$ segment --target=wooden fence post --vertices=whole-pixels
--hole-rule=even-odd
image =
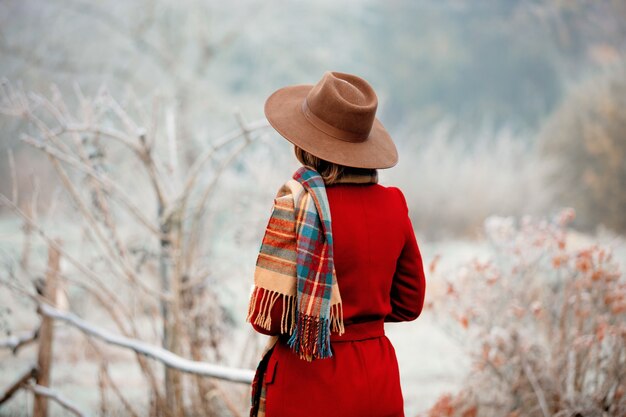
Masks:
[[[52,363],[52,349],[54,320],[42,314],[42,321],[39,335],[38,366],[36,381],[37,386],[49,387],[50,381],[50,371]],[[56,246],[49,245],[48,250],[48,260],[43,291],[43,296],[50,305],[55,306],[56,302],[57,285],[60,261],[60,253]],[[35,398],[33,408],[33,417],[47,417],[48,413],[48,398],[35,392]],[[60,240],[55,240],[56,245],[60,245]]]

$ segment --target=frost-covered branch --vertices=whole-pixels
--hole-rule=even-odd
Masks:
[[[14,354],[22,347],[36,340],[38,336],[39,329],[35,329],[35,330],[24,332],[20,334],[8,337],[4,339],[0,340],[0,348],[10,349]]]
[[[167,366],[183,372],[188,373],[242,383],[250,383],[254,375],[254,371],[250,369],[233,368],[202,362],[192,361],[181,357],[160,347],[149,344],[141,341],[128,338],[118,335],[93,325],[83,320],[74,314],[60,311],[46,304],[42,304],[39,309],[40,313],[46,316],[66,323],[78,329],[86,334],[97,338],[109,344],[132,350],[139,354],[158,360]]]
[[[86,414],[81,411],[78,407],[69,400],[57,392],[49,388],[40,385],[32,384],[27,384],[23,386],[37,395],[42,396],[54,401],[68,411],[75,415],[79,417],[86,417]]]
[[[0,395],[0,405],[8,401],[19,391],[23,388],[26,383],[37,375],[37,370],[36,366],[32,366],[18,377],[16,381]]]

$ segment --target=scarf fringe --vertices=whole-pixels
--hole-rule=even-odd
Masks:
[[[267,330],[271,330],[271,311],[278,297],[282,296],[282,307],[280,332],[283,334],[290,334],[293,339],[295,333],[297,304],[295,295],[289,295],[257,286],[255,286],[250,299],[246,321],[250,323],[254,316],[253,323]],[[330,319],[324,319],[327,323],[323,327],[329,329],[324,331],[324,337],[329,330],[335,332],[340,335],[346,332],[343,320],[343,313],[342,302],[330,305]],[[320,330],[318,324],[310,324],[310,321],[315,318],[303,314],[298,314],[298,320],[315,329],[316,336]],[[259,296],[260,297],[259,310],[255,316],[255,308]],[[309,334],[312,330],[302,330],[302,334]],[[321,347],[322,343],[318,343],[320,346],[318,351],[326,351]],[[302,340],[304,335],[296,336],[298,340]]]
[[[342,303],[340,302],[331,306],[330,319],[330,323],[332,331],[336,332],[340,335],[345,334],[345,328],[343,318],[343,312]]]
[[[278,298],[282,296],[282,307],[280,333],[291,333],[295,326],[295,312],[296,296],[283,294],[279,292],[255,286],[249,303],[246,321],[250,323],[253,317],[255,318],[253,323],[267,330],[271,330],[271,311]],[[254,315],[258,297],[261,297],[259,305],[259,311]]]
[[[288,345],[292,348],[293,351],[299,355],[300,359],[304,359],[310,362],[314,359],[330,358],[332,355],[330,340],[328,336],[330,331],[330,322],[329,318],[309,316],[303,313],[298,313],[298,325],[288,341]],[[313,339],[315,343],[309,341]]]

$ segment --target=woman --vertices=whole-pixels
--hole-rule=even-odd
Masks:
[[[295,153],[302,166],[279,190],[258,257],[247,319],[258,332],[272,336],[258,367],[252,387],[251,416],[288,417],[363,417],[404,416],[398,365],[393,346],[384,333],[384,322],[412,321],[420,315],[424,302],[425,280],[421,256],[412,227],[405,198],[399,188],[379,185],[377,170],[394,166],[398,158],[396,146],[376,116],[377,96],[365,80],[350,74],[327,72],[316,85],[297,85],[279,89],[266,100],[265,113],[272,126],[295,146]]]

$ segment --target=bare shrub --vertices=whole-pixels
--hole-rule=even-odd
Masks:
[[[602,224],[620,233],[626,232],[626,144],[626,70],[623,66],[606,74],[588,81],[575,88],[546,124],[540,135],[541,150],[545,158],[556,161],[558,168],[548,179],[557,186],[558,203],[574,207],[578,213],[576,225],[588,229]]]
[[[452,316],[458,325],[453,328],[460,340],[469,347],[473,366],[462,393],[442,397],[429,412],[430,417],[447,416],[623,416],[626,412],[626,281],[612,255],[611,248],[598,245],[579,245],[567,226],[574,218],[574,211],[568,208],[552,221],[537,221],[525,216],[518,224],[511,218],[489,218],[485,224],[487,236],[494,248],[495,256],[485,260],[476,259],[460,268],[456,276],[449,280],[447,294],[432,303],[437,314],[446,317]]]
[[[42,154],[56,176],[63,192],[52,204],[60,208],[56,211],[32,198],[32,204],[20,206],[19,171],[25,167],[11,163],[12,191],[10,197],[0,193],[0,206],[8,208],[24,225],[25,241],[42,242],[60,252],[65,265],[60,268],[59,287],[69,294],[68,309],[89,317],[98,327],[113,328],[122,338],[158,345],[169,354],[190,358],[196,362],[225,362],[224,337],[229,330],[227,305],[218,297],[217,257],[211,254],[211,245],[215,237],[208,219],[218,183],[235,162],[260,136],[258,131],[268,126],[265,120],[249,124],[237,113],[238,128],[200,149],[180,141],[176,112],[171,106],[163,110],[158,100],[150,112],[139,102],[118,102],[103,86],[94,97],[87,96],[76,86],[77,107],[70,105],[58,88],[53,86],[51,96],[28,92],[5,81],[0,87],[0,113],[23,122],[21,142]],[[133,368],[139,370],[148,392],[138,406],[123,388],[125,382],[108,375],[106,369],[108,358],[105,353],[96,354],[101,366],[100,379],[101,392],[119,401],[130,415],[139,414],[132,409],[140,408],[150,415],[170,417],[202,414],[239,415],[246,406],[230,398],[240,393],[234,388],[226,391],[218,380],[187,374],[180,367],[151,362],[135,348],[130,347],[136,354]],[[7,267],[0,269],[0,287],[6,287],[20,298],[37,299],[31,288],[38,274],[35,248],[28,244],[20,250],[6,251]],[[26,260],[32,248],[33,262],[16,262],[18,257]],[[61,235],[65,243],[62,247],[53,239]],[[186,161],[187,151],[195,154],[193,161]]]

